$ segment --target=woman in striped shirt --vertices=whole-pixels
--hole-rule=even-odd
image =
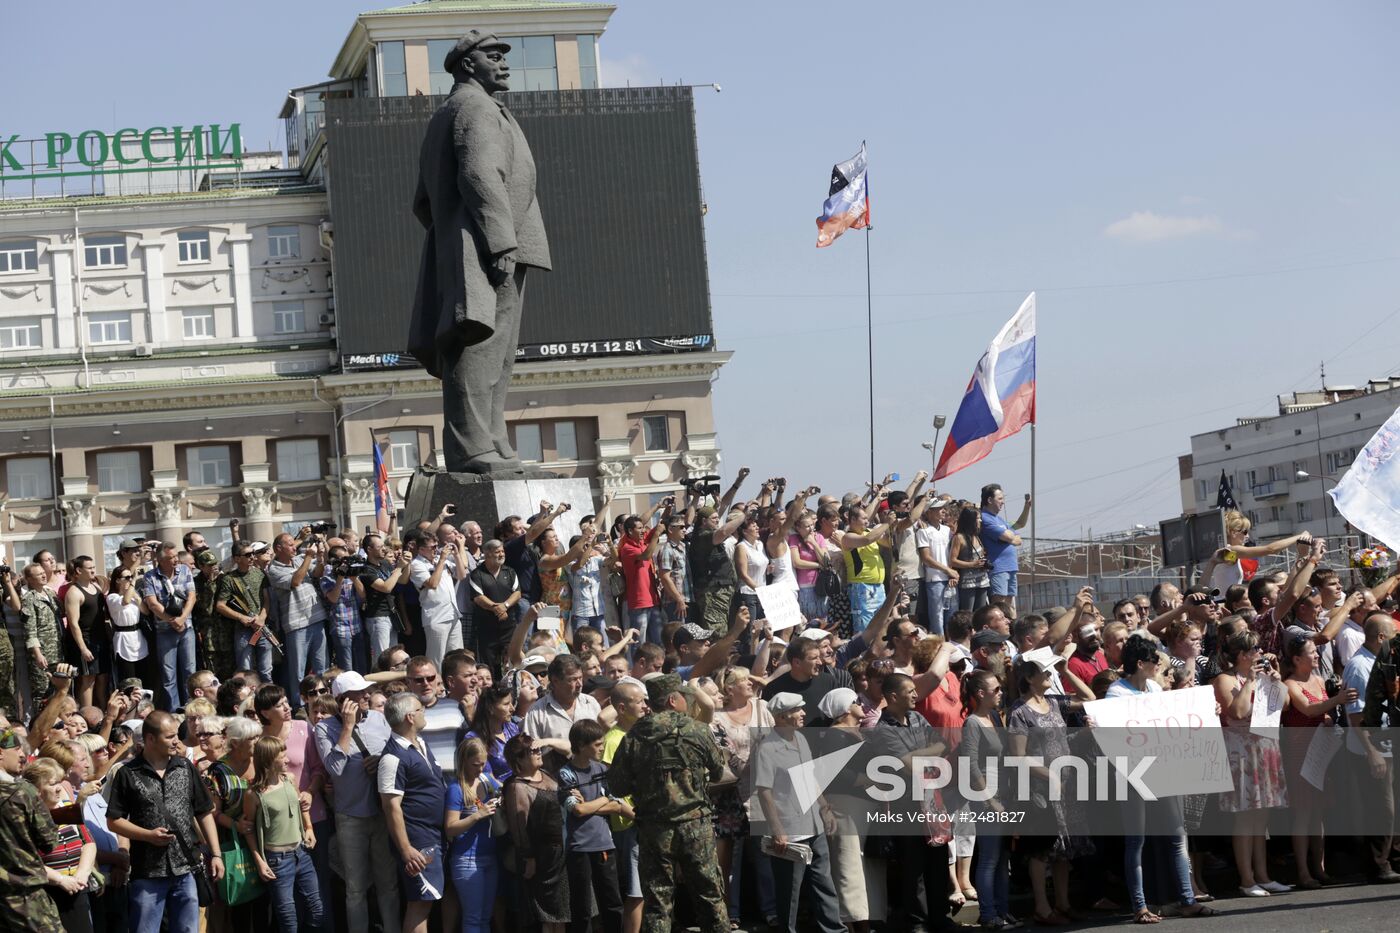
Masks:
[[[88,897],[88,888],[96,858],[96,845],[83,823],[61,824],[57,825],[60,844],[50,851],[41,853],[48,880],[47,889],[57,908],[65,930],[69,933],[91,933],[93,928]],[[34,785],[45,805],[52,811],[76,803],[69,795],[64,782],[66,769],[53,759],[39,757],[23,770],[23,778]]]

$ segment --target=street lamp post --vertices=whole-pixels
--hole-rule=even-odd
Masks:
[[[946,415],[939,414],[934,416],[932,425],[935,429],[935,437],[932,443],[922,443],[921,446],[930,452],[931,463],[930,478],[936,472],[937,466],[937,451],[938,443],[941,431],[946,424]]]

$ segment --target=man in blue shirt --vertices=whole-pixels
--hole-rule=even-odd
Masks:
[[[194,578],[189,567],[178,561],[178,545],[168,543],[160,545],[155,566],[141,578],[137,589],[143,600],[143,608],[156,632],[155,655],[160,666],[163,684],[163,694],[157,702],[167,711],[179,709],[188,699],[188,678],[196,671],[196,640],[191,618],[196,598]]]
[[[981,536],[989,565],[991,598],[1004,606],[1008,615],[1016,616],[1015,599],[1017,595],[1017,574],[1018,566],[1017,549],[1022,543],[1022,539],[1016,532],[1025,527],[1028,521],[1032,505],[1031,496],[1025,495],[1023,511],[1017,520],[1009,526],[1003,517],[1006,498],[999,484],[990,484],[983,487],[981,493]]]
[[[440,769],[430,750],[419,735],[426,723],[424,707],[416,695],[405,692],[390,698],[383,712],[393,733],[378,764],[377,783],[388,832],[402,862],[401,884],[407,901],[402,926],[403,933],[426,933],[433,902],[443,899],[445,889],[442,844],[442,827],[445,808],[446,786]]]
[[[397,918],[399,911],[398,877],[374,776],[366,766],[366,761],[382,754],[392,732],[382,713],[368,709],[367,695],[371,684],[355,671],[347,671],[334,678],[331,695],[340,703],[340,714],[322,720],[315,728],[315,739],[322,762],[335,787],[336,844],[340,847],[347,901],[347,929],[352,933],[366,933],[369,919],[367,893],[373,885],[381,917]]]

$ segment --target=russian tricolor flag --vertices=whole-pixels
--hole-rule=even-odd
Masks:
[[[934,475],[934,480],[942,479],[986,457],[998,441],[1015,434],[1027,424],[1035,422],[1035,295],[1033,291],[995,337],[978,364],[952,426]]]
[[[394,507],[387,468],[384,462],[379,444],[376,440],[373,445],[374,494],[377,526],[381,533],[387,534],[390,530]]]
[[[860,151],[849,160],[837,164],[833,167],[829,195],[823,206],[822,214],[816,221],[819,231],[816,246],[820,248],[828,246],[847,229],[862,229],[869,225],[870,211],[866,171],[867,167],[866,150],[863,142]]]

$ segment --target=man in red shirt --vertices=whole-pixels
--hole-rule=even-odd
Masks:
[[[657,589],[657,582],[653,560],[663,536],[661,532],[670,517],[675,499],[668,496],[656,503],[643,515],[630,515],[624,521],[624,534],[617,547],[624,581],[629,624],[648,642],[660,644],[665,620],[660,606]],[[651,521],[658,508],[663,509],[661,521],[653,526]]]
[[[1091,684],[1096,674],[1108,669],[1108,663],[1102,648],[1102,639],[1096,626],[1090,622],[1083,623],[1076,633],[1076,650],[1068,660],[1068,669],[1085,684]]]

